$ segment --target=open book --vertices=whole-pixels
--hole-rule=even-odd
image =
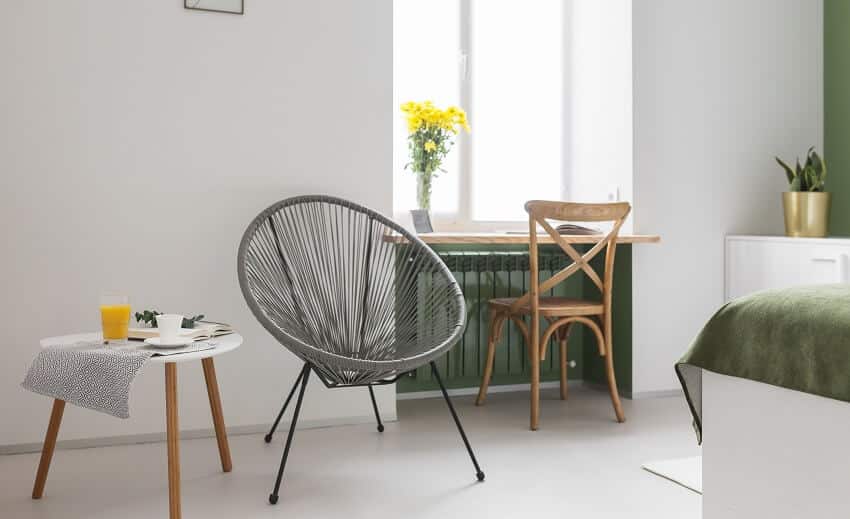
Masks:
[[[602,233],[601,229],[592,228],[570,223],[564,223],[556,227],[557,232],[561,235],[601,235]]]
[[[592,228],[570,223],[565,223],[555,227],[555,230],[561,235],[599,235],[603,234],[602,230],[596,228]],[[528,230],[507,230],[506,234],[528,234]],[[546,235],[546,230],[538,225],[537,230],[538,235]]]
[[[216,337],[230,334],[234,332],[231,326],[226,324],[213,322],[200,321],[195,324],[195,328],[189,329],[185,328],[181,329],[179,336],[197,341],[206,340]],[[129,328],[128,333],[129,339],[138,340],[142,340],[154,337],[159,337],[159,329],[151,327],[141,327],[137,328]]]

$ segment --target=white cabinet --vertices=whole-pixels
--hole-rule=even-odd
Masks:
[[[725,263],[725,298],[729,300],[760,290],[805,285],[850,282],[850,239],[840,238],[826,238],[822,239],[763,236],[728,236],[726,240]]]

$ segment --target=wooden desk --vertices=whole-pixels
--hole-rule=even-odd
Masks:
[[[486,244],[529,244],[529,235],[525,233],[489,232],[435,232],[433,233],[419,234],[418,237],[426,243],[430,245]],[[620,234],[617,240],[618,244],[656,243],[660,241],[660,236],[656,235],[630,234]],[[599,241],[602,235],[563,235],[564,241],[573,244],[593,244]],[[550,244],[555,243],[548,234],[538,234],[538,242],[542,244]]]
[[[529,234],[498,232],[434,232],[418,236],[430,246],[449,264],[466,296],[469,320],[463,341],[437,361],[453,388],[477,388],[480,383],[483,362],[487,344],[487,302],[490,298],[518,296],[526,291],[528,278],[527,266]],[[620,234],[614,278],[614,354],[615,370],[622,394],[631,396],[632,354],[632,246],[657,243],[661,240],[658,235]],[[508,346],[497,350],[493,385],[528,384],[524,352],[510,351],[522,342],[519,332],[508,325],[505,331]],[[594,348],[593,338],[577,328],[572,341],[582,346],[573,349],[570,360],[575,362],[571,377],[604,384],[604,367]],[[600,297],[596,287],[576,276],[554,290],[552,295],[587,299]],[[420,370],[415,377],[403,377],[397,388],[400,393],[439,390],[428,371]],[[538,235],[549,270],[564,268],[570,260],[547,235]],[[575,236],[564,236],[568,242],[585,248],[598,241],[599,236]],[[548,364],[542,368],[541,380],[558,383],[558,365]],[[392,235],[385,238],[399,243],[406,241],[400,235]]]

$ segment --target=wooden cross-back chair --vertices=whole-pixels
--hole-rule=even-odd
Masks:
[[[531,399],[530,426],[533,431],[538,427],[539,413],[540,362],[545,359],[546,346],[554,334],[559,343],[560,371],[560,397],[567,399],[567,339],[571,326],[576,323],[585,325],[592,331],[597,341],[599,354],[604,357],[609,390],[618,423],[626,420],[618,394],[612,355],[612,325],[611,308],[613,281],[613,269],[618,233],[632,207],[626,202],[592,204],[549,201],[529,201],[524,205],[529,217],[530,290],[520,297],[493,299],[489,301],[489,333],[486,363],[476,404],[480,406],[484,403],[492,374],[496,348],[507,320],[513,321],[525,339],[530,359],[531,375]],[[599,235],[599,241],[582,254],[577,251],[567,237],[561,235],[547,220],[587,222],[613,222],[610,232]],[[537,225],[542,227],[552,239],[574,262],[545,280],[539,280]],[[599,289],[602,297],[598,301],[557,297],[541,297],[541,295],[580,271]],[[605,249],[604,271],[601,277],[589,262]],[[540,317],[549,323],[540,337]],[[527,316],[531,318],[527,325],[523,318]]]

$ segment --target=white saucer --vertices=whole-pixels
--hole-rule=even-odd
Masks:
[[[174,341],[166,343],[162,342],[160,337],[150,337],[152,338],[144,339],[144,343],[157,348],[177,348],[185,346],[194,343],[193,339],[189,338],[179,338]]]

